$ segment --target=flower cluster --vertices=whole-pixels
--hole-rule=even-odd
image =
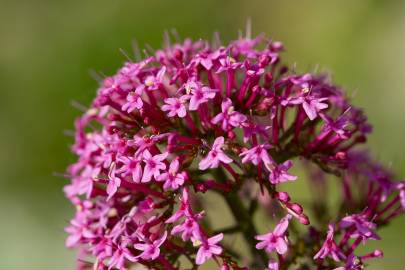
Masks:
[[[242,37],[226,46],[212,44],[202,40],[195,42],[188,39],[182,43],[170,45],[138,61],[129,61],[114,75],[104,79],[90,108],[75,123],[76,132],[73,150],[79,159],[67,169],[71,181],[64,189],[66,196],[76,207],[76,213],[66,230],[68,236],[66,246],[79,248],[78,269],[128,269],[134,265],[142,265],[149,269],[196,269],[211,259],[218,265],[217,269],[284,269],[301,262],[322,269],[350,270],[363,269],[365,259],[383,256],[380,250],[364,255],[356,255],[356,246],[369,240],[379,240],[376,230],[404,211],[405,205],[405,183],[393,181],[393,175],[379,164],[374,163],[367,153],[359,151],[356,146],[364,142],[371,128],[361,110],[351,105],[340,88],[331,84],[326,76],[314,74],[298,74],[281,63],[279,55],[284,45],[259,36],[255,38]],[[303,163],[311,175],[308,180],[313,183],[316,194],[315,202],[307,208],[292,200],[283,187],[298,179],[291,170],[295,162]],[[213,228],[206,213],[214,210],[204,206],[205,192],[215,192],[224,199],[235,219],[235,226],[228,228]],[[326,189],[328,174],[340,179],[342,199],[338,211],[325,208],[327,201]],[[253,218],[258,204],[263,206],[272,219],[278,218],[276,229],[260,236]],[[227,240],[234,234],[242,234],[252,258],[241,255]],[[253,191],[250,197],[239,192],[247,186]]]

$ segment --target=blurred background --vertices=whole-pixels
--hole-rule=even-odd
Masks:
[[[67,181],[52,175],[56,172],[63,172],[73,158],[68,149],[73,139],[65,136],[63,131],[72,129],[74,119],[81,113],[70,105],[73,100],[88,105],[95,94],[97,84],[88,73],[91,69],[111,75],[125,60],[118,48],[131,52],[131,42],[136,38],[140,45],[147,43],[156,49],[161,45],[163,31],[175,27],[182,37],[211,38],[214,31],[219,31],[224,42],[237,37],[237,30],[244,29],[247,18],[251,18],[255,35],[263,32],[277,40],[283,41],[287,49],[284,59],[290,63],[295,63],[300,71],[313,70],[318,64],[320,70],[333,72],[334,82],[345,87],[354,97],[354,103],[364,108],[375,128],[369,142],[377,158],[395,169],[399,176],[405,177],[405,88],[405,1],[354,0],[248,1],[140,1],[100,0],[96,1],[70,0],[0,0],[0,237],[0,269],[74,269],[74,252],[65,249],[63,229],[74,211],[62,194],[62,187]],[[405,262],[405,217],[401,217],[380,233],[384,240],[374,245],[382,248],[386,255],[384,259],[374,261],[369,269],[402,269]]]

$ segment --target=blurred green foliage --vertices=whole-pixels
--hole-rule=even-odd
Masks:
[[[320,70],[331,71],[335,82],[346,87],[355,98],[354,103],[365,108],[375,129],[370,141],[374,154],[385,163],[391,166],[401,175],[405,175],[405,157],[403,140],[405,129],[405,92],[403,88],[405,81],[405,1],[352,0],[318,1],[313,0],[257,1],[214,1],[161,1],[79,0],[0,0],[0,198],[0,269],[74,269],[74,253],[65,249],[63,228],[73,213],[61,190],[66,180],[53,176],[53,172],[64,172],[65,168],[73,159],[68,148],[73,139],[64,135],[64,130],[72,130],[74,118],[81,113],[70,105],[72,100],[88,105],[94,96],[97,84],[89,75],[89,70],[101,71],[106,74],[112,74],[124,60],[118,48],[131,52],[131,43],[135,37],[141,45],[147,43],[156,49],[161,45],[163,30],[176,28],[182,37],[211,38],[213,31],[219,31],[224,42],[236,37],[238,29],[243,29],[248,16],[252,19],[254,33],[263,32],[277,40],[283,41],[287,49],[285,56],[288,62],[295,63],[300,71],[313,70],[318,64]],[[387,256],[368,269],[401,269],[405,263],[403,253],[405,220],[403,216],[388,228],[382,230],[383,241],[372,246],[382,246]]]

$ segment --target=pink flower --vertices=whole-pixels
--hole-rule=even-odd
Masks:
[[[292,160],[288,160],[283,163],[279,165],[274,166],[276,167],[270,169],[269,180],[272,184],[276,184],[285,182],[289,181],[293,181],[297,179],[297,176],[291,175],[293,174],[288,173],[288,171],[293,165]]]
[[[336,268],[332,270],[360,270],[364,269],[364,266],[359,257],[356,256],[352,254],[347,258],[346,264],[345,266]]]
[[[226,155],[225,154],[222,150],[222,146],[224,145],[224,137],[220,136],[220,137],[216,138],[210,152],[208,154],[205,158],[200,161],[199,165],[199,169],[201,170],[205,170],[209,168],[216,168],[219,166],[220,162],[227,164],[231,163],[233,160]]]
[[[160,108],[164,111],[169,111],[167,115],[169,116],[167,117],[173,117],[177,115],[177,116],[181,118],[185,117],[187,112],[184,104],[187,99],[187,97],[185,96],[183,96],[179,98],[168,98],[164,100],[165,103],[167,103]]]
[[[331,256],[337,262],[345,259],[346,257],[339,247],[338,247],[333,238],[334,238],[334,226],[329,224],[329,228],[326,240],[325,241],[318,253],[314,256],[314,259],[319,259],[317,258],[323,259],[327,256]]]
[[[339,225],[343,228],[348,228],[353,226],[355,230],[350,234],[351,238],[356,238],[360,237],[364,240],[371,239],[375,240],[379,240],[381,238],[373,231],[375,230],[377,226],[373,223],[370,221],[368,221],[368,216],[362,213],[361,214],[357,214],[349,215],[345,217],[341,220]]]
[[[120,178],[116,176],[116,169],[115,171],[116,164],[114,163],[112,163],[109,174],[108,173],[109,182],[108,180],[107,190],[106,190],[108,195],[109,195],[107,199],[108,200],[116,193],[121,184],[121,180]]]
[[[155,179],[158,181],[163,181],[165,182],[163,187],[165,191],[166,190],[172,189],[175,190],[179,188],[179,187],[183,185],[186,179],[186,173],[184,172],[178,172],[179,168],[179,161],[180,160],[176,159],[170,163],[169,171],[161,174]]]
[[[133,181],[137,183],[141,183],[142,171],[141,160],[133,157],[122,156],[120,157],[119,157],[118,161],[122,162],[123,164],[116,172],[121,174],[122,175],[126,176],[130,175],[131,176]]]
[[[123,104],[121,109],[126,112],[130,113],[136,109],[140,110],[143,106],[143,102],[141,96],[143,92],[144,86],[142,85],[136,88],[134,92],[129,92],[126,98],[126,100],[127,102]]]
[[[221,122],[221,126],[224,131],[228,131],[234,127],[238,127],[244,122],[248,119],[247,118],[246,116],[238,112],[234,111],[234,107],[232,105],[232,101],[228,98],[222,102],[221,106],[222,112],[215,116],[211,121],[212,124],[216,124]]]
[[[291,215],[287,215],[287,216],[280,220],[279,224],[275,227],[274,231],[267,234],[261,235],[256,236],[256,239],[261,241],[256,246],[257,249],[264,249],[269,253],[273,252],[276,249],[277,253],[282,254],[286,253],[288,247],[287,243],[287,239],[285,235],[285,233],[287,229],[289,224],[289,220],[291,217]]]
[[[141,182],[146,183],[146,182],[150,182],[152,178],[152,175],[155,179],[160,175],[160,171],[166,169],[166,164],[163,162],[166,158],[168,154],[167,152],[153,156],[151,154],[148,150],[143,151],[143,156],[145,164],[143,175]]]
[[[189,109],[190,111],[194,111],[198,109],[200,105],[207,102],[211,99],[213,99],[218,91],[205,86],[202,87],[195,82],[194,81],[190,81],[185,84],[186,93],[187,95],[190,99],[189,105]]]
[[[260,135],[264,138],[266,139],[269,137],[268,133],[268,129],[270,129],[270,126],[261,125],[259,124],[254,124],[249,122],[245,122],[241,124],[244,132],[243,140],[245,144],[247,142],[255,135]]]
[[[185,216],[190,216],[191,211],[190,209],[189,192],[187,188],[183,188],[180,202],[180,206],[176,213],[171,216],[167,221],[166,219],[166,223],[173,223]]]
[[[163,235],[159,238],[150,243],[139,244],[135,244],[134,247],[135,249],[143,251],[137,258],[141,258],[145,260],[153,260],[157,258],[160,254],[160,247],[165,241],[167,237],[167,231],[164,231]]]
[[[218,255],[222,253],[222,248],[216,243],[220,242],[223,238],[223,234],[221,233],[219,234],[209,238],[203,242],[197,253],[196,258],[196,264],[200,265],[204,263],[205,261],[209,259],[214,255]]]
[[[157,90],[162,83],[163,83],[163,79],[166,71],[166,67],[164,65],[158,72],[156,75],[150,75],[145,78],[144,85],[146,86],[147,90]]]
[[[317,98],[310,95],[304,97],[300,97],[291,101],[290,102],[290,103],[295,104],[302,104],[302,106],[307,115],[310,120],[314,120],[317,116],[319,111],[328,108],[328,104],[323,102],[328,100],[328,98]]]
[[[261,162],[268,165],[273,163],[273,161],[267,151],[268,149],[272,148],[271,145],[267,144],[262,144],[254,147],[241,153],[240,156],[244,158],[242,158],[242,163],[252,162],[254,165],[258,165]]]
[[[109,268],[107,269],[111,269],[115,268],[121,270],[127,269],[125,268],[126,260],[128,260],[132,262],[134,262],[138,261],[138,258],[132,255],[131,251],[128,249],[126,245],[130,242],[126,240],[118,246],[108,262]]]
[[[358,248],[362,241],[379,238],[375,233],[378,226],[387,224],[405,209],[405,183],[394,181],[394,174],[355,149],[359,144],[364,143],[371,129],[363,112],[349,103],[342,89],[331,84],[326,76],[319,74],[298,74],[278,58],[283,45],[262,36],[251,40],[249,32],[227,45],[221,45],[218,38],[212,43],[202,40],[194,42],[190,39],[172,45],[169,36],[165,40],[165,47],[137,63],[130,60],[114,75],[104,80],[100,86],[95,99],[82,117],[75,122],[75,142],[72,149],[79,159],[68,168],[66,175],[72,180],[63,190],[75,208],[77,213],[66,229],[68,234],[66,246],[79,248],[78,269],[117,270],[131,269],[140,265],[156,269],[178,269],[184,254],[196,260],[195,269],[212,257],[222,270],[258,268],[272,270],[289,267],[291,262],[303,267],[302,261],[323,270],[338,267],[336,261],[346,259],[339,265],[345,270],[361,270],[365,260],[383,256],[379,250],[357,257]],[[321,214],[316,208],[305,209],[285,192],[281,192],[280,183],[298,179],[288,171],[292,166],[292,160],[300,161],[302,156],[310,173],[309,180],[317,195],[316,202],[323,205],[329,199],[320,193],[327,191],[327,174],[339,172],[343,207],[324,208]],[[260,206],[270,216],[287,215],[276,224],[274,229],[263,235],[250,234],[256,226],[255,212]],[[219,243],[226,233],[243,234],[245,246],[236,249],[253,249],[252,258],[233,256],[232,247],[227,248]],[[335,227],[330,227],[325,240],[318,237],[327,234],[310,225],[307,214],[325,222],[328,217],[347,215],[346,211],[361,211],[360,207],[364,208],[360,215],[349,214]],[[205,195],[213,192],[224,199],[236,223],[230,227],[216,219],[217,200]],[[296,234],[289,240],[287,228],[292,217],[298,220]],[[307,245],[303,253],[299,248],[302,240]],[[272,204],[280,204],[277,214]],[[339,244],[335,244],[334,234],[339,236]],[[319,250],[313,259],[314,248]],[[239,265],[249,261],[249,266]],[[268,176],[269,182],[263,181]]]
[[[172,235],[180,234],[181,233],[182,240],[185,241],[189,240],[192,236],[195,238],[199,238],[201,234],[199,225],[195,219],[194,217],[187,217],[184,222],[174,227],[171,232]]]
[[[71,248],[79,244],[81,239],[84,238],[95,238],[96,236],[89,226],[87,221],[84,215],[80,213],[76,215],[75,219],[71,220],[70,224],[65,230],[69,235],[65,243],[68,248]]]
[[[234,58],[227,56],[228,57],[221,58],[219,61],[221,65],[218,69],[216,73],[220,73],[224,71],[230,70],[234,70],[240,67],[242,64],[236,61]]]

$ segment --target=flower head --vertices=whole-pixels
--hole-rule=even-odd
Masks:
[[[350,103],[342,89],[332,84],[326,75],[308,73],[300,74],[281,61],[283,45],[262,35],[255,38],[249,32],[228,44],[220,44],[218,37],[211,45],[209,41],[188,39],[172,45],[166,38],[165,47],[138,62],[128,61],[115,74],[103,80],[91,105],[75,123],[75,141],[71,148],[78,160],[68,167],[66,174],[71,180],[63,190],[77,211],[66,229],[66,247],[79,249],[78,269],[121,270],[136,268],[173,269],[198,268],[212,258],[222,270],[306,268],[350,270],[364,269],[364,260],[383,256],[380,250],[358,256],[358,244],[378,239],[377,230],[405,211],[405,183],[395,181],[393,173],[373,160],[367,152],[357,150],[357,146],[364,143],[372,129],[363,111]],[[282,191],[282,183],[298,179],[290,172],[298,162],[307,171],[310,190],[316,195],[311,202],[303,203],[290,192]],[[274,231],[258,236],[255,211],[261,207],[270,220],[279,221]],[[229,234],[242,236],[253,257],[234,258],[235,251],[226,239]],[[331,208],[328,192],[329,173],[339,179],[340,200]],[[234,224],[222,224],[222,201],[233,215]],[[288,234],[290,222],[298,221],[290,229],[294,236]],[[188,259],[187,266],[183,266],[182,253]],[[317,220],[311,227],[309,216]],[[329,218],[344,217],[337,221]]]

